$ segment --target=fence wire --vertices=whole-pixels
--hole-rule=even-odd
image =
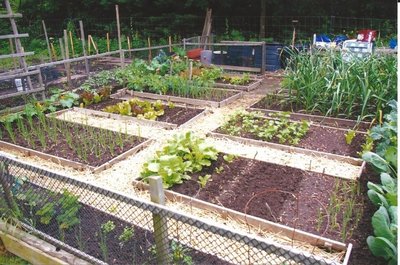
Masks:
[[[3,214],[3,219],[11,216],[18,217],[25,227],[41,238],[93,264],[262,264],[339,264],[312,255],[281,246],[258,237],[252,236],[215,224],[209,223],[186,214],[177,212],[162,206],[116,193],[76,180],[25,164],[4,156],[0,156],[0,209]]]

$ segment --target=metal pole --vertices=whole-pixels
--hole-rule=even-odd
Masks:
[[[265,74],[266,68],[266,46],[265,42],[262,42],[261,49],[262,47],[262,51],[261,55],[262,53],[261,70],[261,74]]]

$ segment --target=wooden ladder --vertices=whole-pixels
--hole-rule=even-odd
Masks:
[[[0,19],[9,19],[11,26],[12,30],[12,34],[4,35],[0,35],[0,40],[8,39],[10,42],[11,52],[10,54],[0,55],[0,59],[14,58],[18,58],[19,64],[19,70],[14,61],[15,70],[11,71],[0,74],[0,82],[2,81],[19,79],[22,81],[23,76],[27,81],[27,85],[25,86],[21,83],[22,87],[22,91],[19,91],[2,95],[0,93],[0,99],[12,97],[25,94],[38,92],[42,92],[42,97],[44,97],[44,87],[40,69],[40,67],[33,71],[29,71],[25,58],[27,56],[33,55],[35,52],[25,52],[23,47],[21,44],[20,38],[29,37],[28,33],[19,34],[17,26],[15,19],[23,16],[18,13],[13,13],[10,5],[9,0],[4,0],[4,6],[6,10],[6,14],[0,14]],[[39,88],[33,88],[31,77],[33,75],[38,75]],[[14,54],[14,44],[15,44],[15,52]],[[13,39],[14,43],[12,43]]]

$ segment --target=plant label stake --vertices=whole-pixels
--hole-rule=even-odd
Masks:
[[[110,43],[109,34],[108,31],[106,35],[107,45],[107,51],[110,52]]]
[[[192,76],[193,66],[193,62],[194,61],[190,60],[189,67],[189,80],[192,80]]]
[[[170,264],[169,246],[167,226],[167,219],[160,214],[153,214],[154,240],[155,238],[157,260],[158,264]],[[150,193],[151,201],[158,204],[165,205],[165,197],[162,178],[159,176],[149,176]]]

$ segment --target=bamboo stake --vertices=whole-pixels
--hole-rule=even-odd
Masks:
[[[129,36],[127,36],[127,40],[129,53],[129,58],[131,58],[131,45]]]
[[[69,53],[68,40],[67,30],[64,30],[64,37],[65,53],[65,57],[68,61],[69,57]],[[66,64],[67,68],[66,70],[67,72],[67,82],[69,87],[73,86],[72,85],[71,78],[71,70],[70,63],[68,63]]]
[[[110,52],[110,43],[109,34],[107,31],[106,35],[107,45],[107,51]]]
[[[49,40],[46,27],[44,20],[42,20],[42,24],[45,36],[47,46],[49,55],[50,57],[50,61],[52,61],[52,57],[51,50],[49,42]]]
[[[50,43],[51,50],[53,55],[54,60],[57,61],[58,60],[57,56],[53,43]]]
[[[149,47],[148,60],[150,64],[152,59],[151,45],[151,41],[149,36],[148,38],[148,49]]]
[[[14,49],[14,45],[12,39],[9,39],[10,49],[12,54],[16,53],[15,52]],[[17,66],[16,58],[14,56],[12,59],[13,61],[14,69],[15,69],[19,68]]]
[[[169,45],[169,51],[171,54],[172,50],[172,39],[170,35],[168,39]]]
[[[91,40],[91,35],[88,35],[88,53],[90,56],[91,52],[91,45],[90,38]]]
[[[91,41],[94,48],[96,52],[96,54],[99,54],[97,47],[97,46],[94,41],[93,37],[90,35],[90,41]]]
[[[71,47],[72,53],[72,57],[75,57],[74,45],[73,40],[72,33],[73,32],[69,31],[69,35]]]

